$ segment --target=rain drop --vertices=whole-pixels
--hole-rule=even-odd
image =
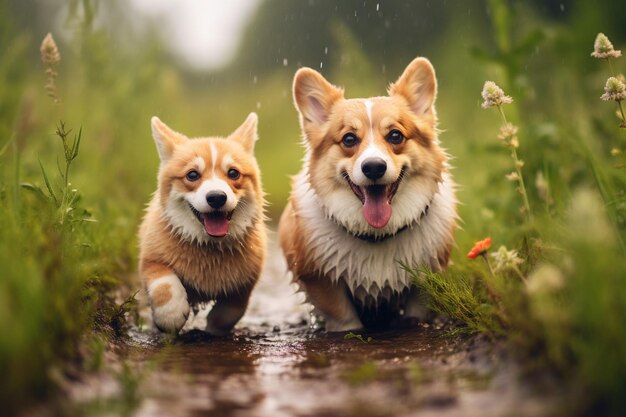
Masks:
[[[377,3],[376,6],[376,11],[378,12],[380,7],[379,3]]]
[[[325,47],[324,50],[324,54],[327,55],[328,53],[328,47]]]
[[[261,102],[257,102],[256,104],[256,108],[259,109],[261,108]]]
[[[287,67],[286,66],[288,65],[288,60],[287,58],[283,58],[283,66]]]
[[[257,76],[255,75],[253,78],[253,84],[257,84],[258,80]]]
[[[320,69],[323,68],[323,62],[320,62]]]
[[[562,3],[561,2],[560,7],[561,12],[564,12],[565,8],[564,4]]]

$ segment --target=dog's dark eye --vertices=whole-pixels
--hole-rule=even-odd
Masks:
[[[229,179],[230,178],[232,180],[236,180],[236,179],[240,178],[240,172],[236,169],[232,168],[230,169],[229,169],[227,173]]]
[[[359,140],[355,134],[351,133],[347,133],[347,134],[343,136],[342,141],[343,145],[348,148],[350,148],[358,144]]]
[[[386,138],[386,140],[390,143],[394,145],[398,145],[402,143],[405,139],[402,133],[398,130],[393,129],[395,130],[390,131]]]
[[[199,172],[195,170],[191,170],[185,175],[186,179],[192,182],[197,181],[201,176]]]

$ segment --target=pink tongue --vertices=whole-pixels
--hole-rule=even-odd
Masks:
[[[228,233],[229,223],[226,217],[226,213],[217,213],[213,214],[206,214],[203,216],[203,220],[205,231],[210,235],[214,237],[223,237]]]
[[[364,187],[364,191],[365,201],[363,207],[363,216],[370,225],[375,228],[382,228],[387,224],[392,214],[392,208],[388,201],[386,190],[386,187],[382,186],[370,186],[368,187]]]

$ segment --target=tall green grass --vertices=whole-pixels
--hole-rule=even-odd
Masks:
[[[448,272],[436,273],[421,269],[412,269],[416,284],[430,294],[432,308],[464,321],[469,331],[505,339],[531,369],[548,369],[561,378],[575,400],[568,403],[569,413],[576,415],[622,415],[626,402],[626,341],[622,321],[626,317],[625,204],[626,179],[624,167],[609,149],[621,149],[626,138],[613,117],[614,108],[606,105],[605,117],[595,116],[602,88],[600,82],[592,95],[581,89],[574,94],[560,92],[575,74],[557,65],[548,71],[560,77],[555,83],[553,102],[542,103],[540,112],[532,108],[539,102],[527,93],[534,90],[526,78],[520,80],[519,65],[537,58],[523,53],[525,40],[517,48],[511,34],[511,17],[506,3],[493,0],[496,11],[493,16],[499,47],[493,59],[496,71],[513,93],[514,102],[507,110],[520,128],[518,154],[524,162],[522,172],[527,182],[532,218],[524,216],[521,196],[514,191],[515,185],[503,175],[512,170],[512,160],[496,138],[499,123],[496,111],[492,110],[493,121],[490,127],[485,126],[482,132],[493,144],[493,150],[484,156],[490,161],[486,166],[497,167],[492,172],[491,183],[473,191],[495,196],[497,200],[469,198],[461,208],[461,217],[466,219],[463,230],[458,235],[458,247]],[[497,250],[503,244],[516,251],[522,262],[517,271],[513,268],[491,271]],[[465,256],[473,243],[487,236],[493,237],[493,247],[482,256],[472,260]],[[594,43],[590,38],[587,49],[580,52],[588,56]],[[543,49],[550,55],[552,45],[546,44]],[[565,95],[568,106],[559,106]],[[480,59],[486,60],[485,53],[477,53]],[[508,192],[497,192],[503,187],[510,188]]]
[[[49,111],[44,123],[47,128],[53,117],[63,114],[54,82],[48,72],[48,92],[57,104],[45,100],[35,103],[33,92],[26,90],[20,98],[12,89],[3,89],[3,102],[9,110],[0,114],[3,129],[13,126],[0,149],[0,264],[2,268],[0,283],[0,360],[0,400],[6,413],[11,414],[46,398],[55,390],[60,379],[68,379],[67,369],[80,370],[97,361],[98,352],[90,347],[95,345],[92,341],[123,335],[127,314],[132,303],[132,296],[123,302],[130,292],[122,288],[131,282],[124,277],[133,267],[133,257],[127,246],[128,237],[134,235],[103,210],[94,210],[74,183],[74,171],[83,145],[93,139],[86,136],[80,127],[69,127],[62,121],[57,122],[54,133],[45,132],[33,122],[42,108]],[[0,73],[5,80],[14,69],[2,67]],[[24,50],[20,47],[13,52],[19,56]],[[18,91],[24,86],[19,83],[13,88]]]
[[[24,182],[14,176],[15,172],[11,164],[3,165],[1,170],[0,263],[3,267],[0,283],[0,327],[4,336],[0,339],[0,367],[3,371],[0,399],[9,410],[46,397],[54,386],[51,382],[53,367],[59,367],[62,376],[66,362],[81,363],[79,353],[92,333],[121,334],[125,321],[126,306],[119,306],[115,299],[116,291],[121,282],[119,275],[131,265],[116,263],[115,245],[110,243],[113,230],[107,221],[99,222],[86,207],[79,192],[71,183],[71,164],[78,156],[82,136],[80,130],[75,135],[61,123],[54,138],[59,148],[58,167],[47,168],[41,164],[41,177],[38,183]]]
[[[485,32],[481,20],[461,7],[449,7],[450,23],[429,48],[439,81],[438,107],[442,143],[453,157],[454,175],[460,183],[462,229],[458,231],[452,266],[444,275],[416,270],[417,282],[432,295],[433,307],[465,321],[469,329],[509,340],[514,349],[536,367],[549,367],[581,387],[584,409],[616,414],[623,407],[625,338],[620,330],[626,302],[624,254],[625,227],[624,170],[610,149],[624,147],[624,131],[617,129],[611,108],[598,101],[608,67],[587,65],[593,38],[577,44],[581,34],[602,21],[609,13],[593,6],[594,12],[572,17],[571,27],[546,20],[529,3],[488,0],[494,33]],[[122,331],[125,308],[118,304],[136,290],[136,231],[145,204],[155,188],[158,159],[149,130],[150,116],[157,115],[173,127],[192,136],[229,134],[252,110],[260,115],[260,139],[255,149],[269,196],[271,218],[277,219],[290,190],[289,177],[301,167],[300,133],[290,90],[293,72],[277,64],[277,69],[256,74],[254,68],[231,72],[190,74],[169,59],[152,36],[137,40],[130,51],[118,46],[111,27],[94,25],[94,9],[80,13],[82,2],[73,1],[66,20],[75,31],[62,46],[57,84],[62,106],[54,105],[45,93],[46,78],[36,56],[39,46],[33,32],[12,24],[9,7],[1,4],[0,121],[0,354],[0,402],[11,411],[55,390],[50,371],[71,363],[80,366],[79,345],[96,332],[110,334]],[[328,23],[339,50],[323,56],[324,45],[317,45],[327,79],[346,87],[346,96],[380,95],[387,85],[414,56],[375,69],[371,53],[384,62],[384,51],[372,51],[351,33],[348,19]],[[485,79],[498,80],[515,99],[506,116],[521,128],[519,149],[533,220],[525,221],[514,186],[503,177],[513,169],[507,151],[497,139],[499,115],[480,109],[480,89]],[[475,240],[491,235],[494,250],[505,244],[525,261],[520,267],[528,285],[511,269],[491,275],[481,259],[470,261],[464,256]],[[69,147],[82,129],[79,151],[67,174],[64,141],[54,133],[63,119]],[[99,361],[93,356],[83,361],[88,369]],[[423,45],[415,39],[415,55],[422,54]],[[537,187],[540,172],[546,185]]]

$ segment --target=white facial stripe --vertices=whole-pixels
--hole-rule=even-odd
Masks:
[[[375,143],[373,124],[372,109],[374,104],[372,100],[364,100],[364,104],[370,125],[369,139],[366,148],[357,159],[352,169],[350,176],[352,181],[359,186],[371,184],[373,182],[363,175],[361,167],[365,160],[371,158],[381,158],[387,163],[387,170],[385,174],[378,182],[381,183],[387,183],[395,181],[398,174],[392,160],[385,150],[378,147]]]
[[[364,103],[370,126],[370,130],[369,143],[372,144],[374,143],[374,134],[373,125],[372,108],[374,103],[370,100],[365,100]]]
[[[222,165],[221,167],[223,172],[227,172],[230,167],[234,164],[234,160],[231,155],[225,155],[222,161]]]
[[[189,192],[185,194],[185,198],[189,203],[193,205],[195,209],[201,212],[206,212],[213,211],[206,200],[206,197],[209,192],[216,191],[221,191],[225,193],[227,197],[226,203],[220,210],[231,211],[237,206],[237,198],[231,188],[225,181],[215,178],[204,181],[196,191]]]
[[[206,168],[206,164],[203,158],[199,156],[192,161],[195,166],[197,166],[198,171],[202,174]]]
[[[214,144],[212,143],[210,143],[211,154],[212,162],[211,164],[212,168],[212,177],[215,177],[215,169],[217,162],[217,150]]]

